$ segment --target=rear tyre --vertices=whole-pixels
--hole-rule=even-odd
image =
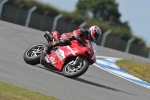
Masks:
[[[86,59],[81,62],[80,63],[78,66],[73,67],[70,65],[74,63],[74,60],[73,60],[69,62],[63,67],[63,71],[62,71],[65,77],[71,78],[75,78],[80,76],[86,72],[89,66],[89,64],[87,60]]]
[[[39,44],[32,46],[28,48],[25,52],[23,57],[25,62],[32,65],[35,65],[40,63],[41,52],[44,50],[44,44]]]

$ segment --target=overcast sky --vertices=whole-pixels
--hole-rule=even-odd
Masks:
[[[116,0],[116,1],[119,5],[119,12],[120,12],[122,16],[121,15],[121,19],[124,23],[124,21],[128,21],[129,23],[130,28],[131,26],[132,32],[135,36],[137,36],[143,38],[149,45],[150,43],[150,0]],[[49,4],[61,10],[70,12],[75,10],[76,8],[75,6],[78,0],[36,0],[38,1]]]

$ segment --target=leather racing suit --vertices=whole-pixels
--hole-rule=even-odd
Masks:
[[[58,46],[69,45],[71,40],[76,39],[82,42],[83,44],[87,42],[84,40],[91,40],[91,38],[89,38],[88,29],[76,29],[78,30],[74,30],[73,32],[64,33],[60,35],[59,35],[58,31],[54,31],[49,34],[51,34],[55,37],[55,41],[51,43],[50,42],[47,46],[46,53],[50,53],[49,52],[52,47]]]

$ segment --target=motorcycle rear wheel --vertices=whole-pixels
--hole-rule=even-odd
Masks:
[[[34,45],[28,48],[25,52],[23,57],[25,62],[32,65],[35,65],[40,63],[41,52],[44,50],[44,44],[36,44],[38,45]]]
[[[62,71],[65,77],[71,78],[75,78],[80,76],[86,72],[89,66],[89,64],[87,60],[86,59],[81,62],[80,63],[78,66],[74,67],[73,67],[70,65],[74,63],[73,59],[71,62],[69,62],[64,66]]]

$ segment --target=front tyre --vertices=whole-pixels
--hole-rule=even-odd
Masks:
[[[44,49],[44,44],[37,44],[39,45],[35,45],[28,48],[25,52],[23,57],[25,62],[32,65],[35,65],[40,63],[40,59],[41,53]]]
[[[80,76],[86,72],[89,66],[89,64],[87,60],[86,59],[82,61],[81,61],[79,65],[74,67],[72,67],[73,62],[74,63],[73,59],[72,61],[67,63],[63,68],[63,71],[62,71],[64,75],[65,76],[69,78],[75,78]]]

